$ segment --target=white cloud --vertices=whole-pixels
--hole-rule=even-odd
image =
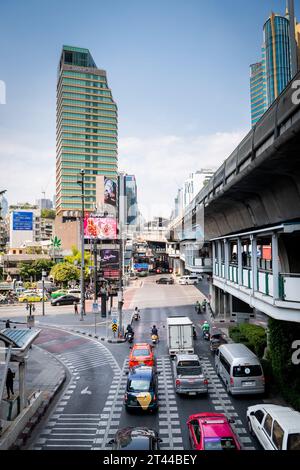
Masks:
[[[143,213],[146,218],[156,215],[169,216],[171,212],[177,190],[191,173],[203,168],[217,168],[230,154],[242,139],[246,132],[219,133],[192,137],[174,136],[174,135],[142,139],[137,137],[119,138],[119,168],[136,176],[138,189],[138,202],[144,209]],[[148,209],[146,214],[144,208]]]

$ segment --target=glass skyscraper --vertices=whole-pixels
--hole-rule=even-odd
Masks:
[[[287,85],[291,78],[291,53],[289,33],[289,20],[288,16],[285,17],[272,13],[264,26],[265,65],[267,98],[267,106],[268,108],[284,89]]]
[[[251,121],[253,127],[259,119],[284,89],[291,79],[291,52],[289,32],[290,28],[288,10],[285,16],[272,13],[264,25],[263,32],[262,60],[250,66],[250,88],[251,110]],[[296,39],[298,39],[297,35],[299,30],[298,25],[296,25]],[[299,49],[299,40],[297,43]]]
[[[58,71],[57,96],[57,141],[56,160],[56,211],[58,215],[69,215],[71,211],[75,213],[81,210],[81,201],[80,197],[81,191],[80,187],[77,183],[77,178],[81,169],[85,170],[84,184],[85,190],[85,209],[93,212],[96,202],[96,181],[98,175],[104,175],[116,180],[117,176],[117,106],[113,99],[111,91],[108,86],[106,72],[97,67],[88,49],[79,48],[70,46],[63,46]]]

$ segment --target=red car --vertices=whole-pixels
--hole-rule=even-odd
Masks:
[[[143,365],[152,366],[152,368],[155,364],[154,355],[153,351],[152,346],[147,343],[136,343],[132,348],[130,353],[129,362],[129,368],[131,368],[138,365]]]
[[[199,413],[190,416],[187,422],[190,442],[193,450],[241,450],[240,444],[230,424],[234,420],[229,420],[224,414],[218,413]]]

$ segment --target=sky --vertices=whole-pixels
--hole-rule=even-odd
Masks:
[[[9,203],[33,202],[42,196],[42,190],[51,200],[55,192],[55,118],[57,67],[63,43],[89,49],[98,67],[107,71],[109,85],[118,106],[119,120],[119,169],[137,177],[139,204],[152,215],[169,215],[177,190],[190,173],[201,168],[219,167],[250,129],[249,65],[261,59],[262,27],[271,11],[285,13],[285,0],[162,0],[0,0],[0,92],[4,82],[6,90],[6,104],[0,104],[0,189],[6,189]],[[300,1],[295,0],[296,15],[300,17]]]

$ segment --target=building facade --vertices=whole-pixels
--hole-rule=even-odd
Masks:
[[[116,179],[117,175],[117,106],[113,99],[112,94],[107,82],[106,70],[98,69],[88,49],[67,46],[63,46],[59,64],[57,90],[57,143],[56,166],[56,212],[58,216],[64,217],[77,216],[81,209],[80,188],[77,182],[78,175],[81,169],[84,169],[85,207],[86,211],[93,211],[97,202],[96,198],[97,176],[103,175]]]
[[[290,31],[290,22],[288,10],[284,16],[272,13],[265,23],[263,29],[262,60],[254,64],[250,65],[250,91],[251,113],[251,123],[253,127],[267,109],[271,106],[274,101],[286,87],[292,77]],[[296,24],[295,29],[297,49],[298,63],[300,55],[300,25]]]
[[[253,127],[256,123],[264,113],[266,109],[266,86],[265,79],[264,66],[263,61],[250,65],[250,87],[251,109],[251,123]]]

